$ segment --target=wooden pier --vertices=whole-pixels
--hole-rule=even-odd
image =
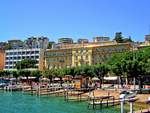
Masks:
[[[94,89],[86,88],[82,88],[80,89],[66,89],[64,93],[64,100],[67,101],[84,101],[88,100],[88,96],[84,96],[86,95],[83,96],[84,93],[88,92]]]
[[[108,95],[105,96],[95,97],[94,96],[90,97],[89,96],[88,107],[89,108],[93,107],[91,108],[94,109],[97,107],[99,107],[99,108],[111,106],[118,105],[120,104],[121,100],[120,98],[115,98],[115,97],[108,94]],[[127,102],[129,102],[130,98],[126,98],[128,99],[124,99],[125,104]],[[133,98],[131,99],[137,100],[137,98]]]
[[[88,106],[89,109],[91,105],[92,109],[95,109],[98,105],[100,109],[101,108],[104,106],[104,105],[108,107],[108,106],[112,106],[120,104],[120,99],[115,99],[114,96],[106,95],[107,96],[93,97],[89,97]]]
[[[133,112],[135,113],[150,113],[150,108],[148,109],[144,109]],[[129,113],[130,113],[130,112],[129,111]]]

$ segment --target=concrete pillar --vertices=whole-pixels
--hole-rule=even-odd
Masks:
[[[130,113],[133,113],[133,102],[130,102]]]
[[[124,101],[125,100],[121,99],[121,113],[124,113]]]
[[[120,102],[121,106],[121,113],[124,113],[124,104],[125,98],[125,94],[121,94],[120,96],[121,102],[120,100],[121,104]]]

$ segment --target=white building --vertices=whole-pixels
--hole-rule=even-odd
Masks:
[[[35,65],[37,66],[36,68],[40,70],[44,69],[43,68],[43,65],[44,53],[43,49],[36,48],[34,49],[16,49],[6,50],[5,53],[5,70],[11,70],[15,69],[16,64],[17,62],[22,60],[25,59],[34,59],[38,61],[39,62]]]
[[[28,38],[25,42],[27,47],[25,48],[36,48],[47,49],[49,41],[47,37],[40,36],[42,37],[32,37]]]

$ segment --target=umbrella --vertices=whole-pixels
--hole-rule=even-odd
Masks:
[[[99,78],[95,77],[93,77],[92,80],[95,81],[99,81]]]
[[[55,81],[59,81],[60,79],[61,78],[56,78],[58,77],[54,78]]]
[[[42,81],[51,81],[47,78],[43,78],[39,79]]]

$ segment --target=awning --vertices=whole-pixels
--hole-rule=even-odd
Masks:
[[[28,77],[23,77],[19,78],[22,79],[26,80],[27,78]],[[29,79],[35,79],[37,77],[29,77],[28,78]]]
[[[52,80],[58,81],[61,79],[59,78],[55,77],[57,78],[55,78]]]
[[[47,78],[41,78],[40,81],[51,81]]]
[[[99,78],[95,77],[93,77],[92,80],[95,81],[99,81]]]
[[[116,80],[117,80],[118,77],[104,77],[104,80],[113,80],[111,81]]]
[[[10,78],[10,81],[15,81],[17,79],[15,78]]]

